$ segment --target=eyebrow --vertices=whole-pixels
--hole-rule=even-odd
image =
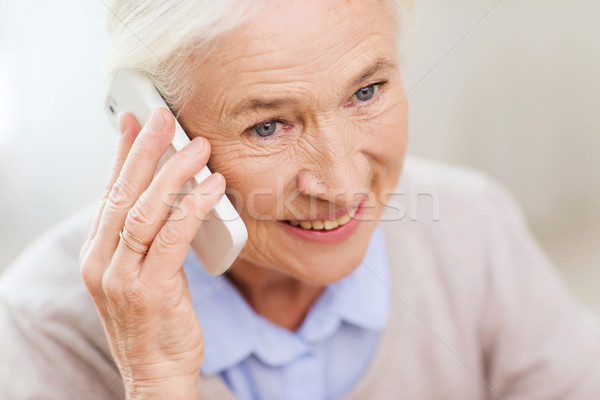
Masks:
[[[230,114],[230,117],[234,118],[240,114],[262,110],[268,110],[279,109],[288,105],[299,104],[296,99],[289,97],[285,97],[281,98],[267,99],[256,98],[252,98],[234,107]],[[397,63],[386,57],[383,56],[376,59],[376,61],[364,69],[351,80],[347,87],[348,89],[356,87],[379,72],[384,70],[397,68]]]
[[[249,112],[261,110],[262,109],[269,110],[282,108],[283,106],[290,105],[299,103],[295,99],[291,98],[280,98],[265,100],[257,98],[253,98],[235,107],[230,114],[230,117],[236,117],[237,115]]]
[[[398,64],[387,57],[382,56],[376,59],[374,63],[369,66],[362,71],[352,80],[348,86],[348,88],[352,88],[359,85],[379,72],[383,70],[392,69],[396,69]]]

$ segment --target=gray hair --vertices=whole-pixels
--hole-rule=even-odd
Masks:
[[[108,76],[120,69],[132,69],[142,72],[150,78],[176,116],[184,109],[191,96],[191,89],[182,77],[186,76],[186,68],[192,54],[200,54],[208,52],[213,41],[220,35],[237,27],[252,15],[257,7],[251,4],[255,1],[225,0],[114,0],[108,14],[108,30],[109,44],[106,69]],[[412,25],[414,13],[414,0],[387,0],[394,13],[397,22],[400,62],[404,62],[406,40],[412,32]]]

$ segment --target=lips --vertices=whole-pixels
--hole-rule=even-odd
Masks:
[[[326,230],[326,231],[334,229],[340,226],[344,226],[346,224],[354,217],[359,206],[357,206],[347,211],[342,215],[336,218],[332,219],[325,219],[303,220],[292,220],[288,221],[291,225],[302,228],[308,230]]]
[[[329,244],[341,242],[349,238],[358,227],[361,222],[363,210],[364,199],[358,206],[348,209],[344,214],[340,215],[334,220],[317,220],[281,221],[285,231],[297,238],[319,243],[324,244]]]

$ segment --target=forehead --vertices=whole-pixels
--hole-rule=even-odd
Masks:
[[[396,58],[394,17],[384,0],[283,0],[262,2],[255,14],[242,25],[218,40],[198,71],[199,81],[212,86],[218,85],[220,90],[229,96],[244,95],[236,92],[246,90],[253,86],[279,85],[278,90],[285,89],[280,85],[315,84],[320,86],[324,83],[333,85],[342,78],[353,74],[367,63],[382,56]]]

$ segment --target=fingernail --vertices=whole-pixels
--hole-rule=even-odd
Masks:
[[[121,134],[125,134],[127,126],[126,122],[125,113],[119,113],[118,118],[118,130]]]
[[[201,153],[204,149],[204,139],[200,137],[196,137],[198,138],[194,138],[188,146],[189,150],[190,151],[194,154],[198,154]]]
[[[160,110],[155,110],[152,114],[150,119],[148,122],[148,128],[150,133],[159,133],[161,132],[164,125],[164,119],[161,114]]]
[[[202,182],[205,189],[212,190],[216,189],[221,183],[223,178],[221,174],[216,173],[212,174]]]

